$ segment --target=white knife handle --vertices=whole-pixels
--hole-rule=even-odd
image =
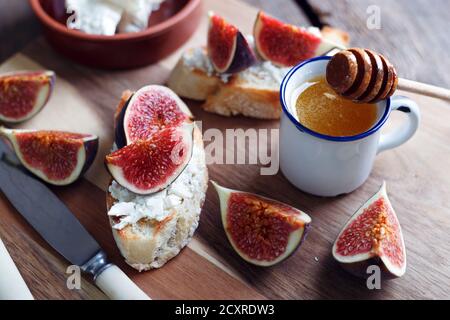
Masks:
[[[95,281],[96,285],[112,300],[151,300],[135,283],[131,281],[126,274],[115,265],[111,265],[98,275]]]
[[[2,241],[0,240],[0,300],[32,300],[34,299],[15,264],[14,263]]]

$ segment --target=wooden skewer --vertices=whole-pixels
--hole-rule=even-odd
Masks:
[[[450,90],[440,87],[427,84],[406,79],[402,78],[399,78],[398,89],[427,96],[442,99],[450,102]]]

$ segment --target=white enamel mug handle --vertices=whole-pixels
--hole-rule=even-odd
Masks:
[[[420,111],[418,105],[412,100],[406,97],[400,96],[395,96],[391,98],[391,110],[394,111],[396,110],[404,112],[408,117],[407,122],[403,124],[398,128],[392,132],[385,134],[381,135],[377,153],[380,153],[384,151],[398,147],[406,142],[414,135],[418,128],[420,123]]]
[[[112,265],[101,273],[98,276],[95,281],[96,285],[112,300],[151,300],[135,283],[131,281],[125,273],[116,266]]]

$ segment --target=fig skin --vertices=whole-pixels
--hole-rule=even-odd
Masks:
[[[361,278],[366,278],[369,276],[366,271],[370,265],[376,265],[380,267],[382,279],[392,279],[400,277],[404,275],[407,266],[406,251],[400,224],[387,195],[385,181],[377,193],[373,196],[353,214],[339,233],[333,245],[332,254],[334,258],[345,270],[354,275]],[[338,242],[347,230],[351,230],[352,223],[369,209],[380,200],[383,200],[382,204],[386,206],[388,211],[390,210],[392,220],[395,221],[394,224],[389,224],[389,218],[383,222],[376,222],[381,224],[378,229],[382,227],[386,230],[393,230],[396,232],[396,237],[385,237],[375,242],[379,235],[373,236],[368,240],[372,241],[371,247],[366,252],[362,252],[352,255],[344,256],[337,252]],[[403,260],[403,264],[399,266],[393,264],[380,248],[384,241],[393,241],[398,238],[400,243],[397,243],[400,247]],[[371,229],[366,229],[366,232],[374,232],[374,226],[371,226]],[[375,218],[379,219],[380,214]]]
[[[311,219],[308,215],[301,211],[281,202],[247,192],[238,191],[222,187],[215,182],[211,181],[219,195],[221,211],[222,222],[225,232],[230,243],[233,248],[240,257],[249,263],[262,267],[270,267],[280,263],[293,255],[300,247],[306,238],[311,225]],[[296,217],[295,222],[302,225],[292,230],[288,236],[286,247],[284,252],[277,256],[272,260],[254,259],[240,249],[238,247],[233,237],[228,229],[228,216],[229,204],[230,198],[234,195],[247,196],[254,199],[258,199],[261,203],[266,203],[270,206],[280,206],[279,211],[282,212],[285,207],[286,213],[286,217],[294,213]]]
[[[0,121],[10,124],[17,124],[29,120],[39,113],[47,104],[52,94],[56,78],[54,71],[16,71],[14,72],[0,74],[0,104],[2,104],[0,110],[9,108],[8,103],[14,103],[10,101],[7,101],[8,89],[11,88],[10,83],[12,82],[21,85],[22,89],[27,87],[28,85],[34,85],[36,92],[31,93],[35,95],[34,100],[27,101],[30,108],[27,113],[20,116],[13,116],[0,113]],[[31,97],[22,96],[31,92],[18,92],[19,98],[26,99]],[[5,100],[2,99],[2,94],[3,96]]]
[[[84,141],[84,145],[86,156],[85,162],[82,170],[79,177],[82,177],[89,169],[92,165],[96,158],[98,152],[99,146],[99,138],[95,136],[93,139],[87,140]]]
[[[47,183],[58,186],[65,186],[73,183],[83,176],[86,171],[90,168],[96,157],[98,149],[99,141],[97,136],[58,131],[47,131],[8,129],[0,126],[0,136],[2,136],[9,140],[20,162],[26,169],[39,178]],[[21,134],[29,134],[44,137],[47,135],[49,140],[54,136],[58,136],[61,141],[67,141],[71,143],[78,144],[77,158],[77,162],[70,173],[68,173],[64,179],[53,179],[45,174],[42,168],[34,167],[25,160],[24,150],[22,150],[19,144]],[[53,164],[47,164],[49,168]]]
[[[116,111],[115,116],[115,144],[119,149],[125,147],[128,143],[126,139],[124,125],[124,116],[131,99],[134,94],[130,91],[125,91],[122,96],[120,103]]]
[[[114,121],[115,129],[119,123],[119,121],[123,120],[123,118],[121,120],[121,116],[123,117],[123,112],[124,110],[127,106],[130,100],[135,93],[135,92],[129,90],[125,90],[122,94],[121,99],[118,105],[114,114]]]
[[[253,65],[256,61],[256,57],[249,45],[247,41],[240,31],[238,33],[236,39],[236,47],[234,55],[232,62],[229,67],[224,73],[231,73],[231,74],[240,72],[248,68]]]
[[[212,12],[208,12],[209,17],[208,40],[208,56],[216,72],[223,74],[231,74],[241,72],[256,63],[256,56],[243,34],[234,26],[228,23],[221,17]],[[211,34],[215,17],[222,20],[221,21],[226,27],[236,29],[236,33],[233,35],[231,52],[228,58],[224,68],[220,68],[214,60],[214,58],[211,53],[213,50],[212,46],[220,47],[219,45],[214,43],[211,39]]]

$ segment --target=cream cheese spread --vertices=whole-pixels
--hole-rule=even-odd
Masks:
[[[162,191],[151,195],[138,195],[119,185],[117,182],[113,181],[109,188],[110,195],[117,201],[109,210],[108,215],[112,217],[120,217],[120,222],[112,226],[119,231],[129,225],[133,225],[143,219],[154,220],[160,222],[168,217],[182,204],[184,200],[193,198],[195,193],[202,189],[203,178],[200,172],[204,162],[201,158],[204,154],[202,148],[194,145],[192,158],[185,169],[180,175],[169,187]]]
[[[66,0],[66,7],[69,14],[75,13],[75,21],[68,24],[68,27],[78,29],[86,33],[100,35],[113,35],[117,33],[126,33],[142,31],[147,28],[150,15],[153,11],[158,10],[160,5],[165,0],[72,0]]]
[[[276,67],[271,61],[266,61],[258,60],[254,65],[236,74],[244,80],[250,83],[258,83],[259,86],[270,88],[279,87],[284,77],[291,68]],[[207,54],[206,49],[201,47],[197,47],[185,52],[183,56],[183,60],[186,67],[203,71],[209,76],[219,76],[222,82],[227,83],[232,75],[230,74],[217,74],[214,69]],[[254,47],[254,41],[253,36],[249,35],[246,38],[250,47]]]

